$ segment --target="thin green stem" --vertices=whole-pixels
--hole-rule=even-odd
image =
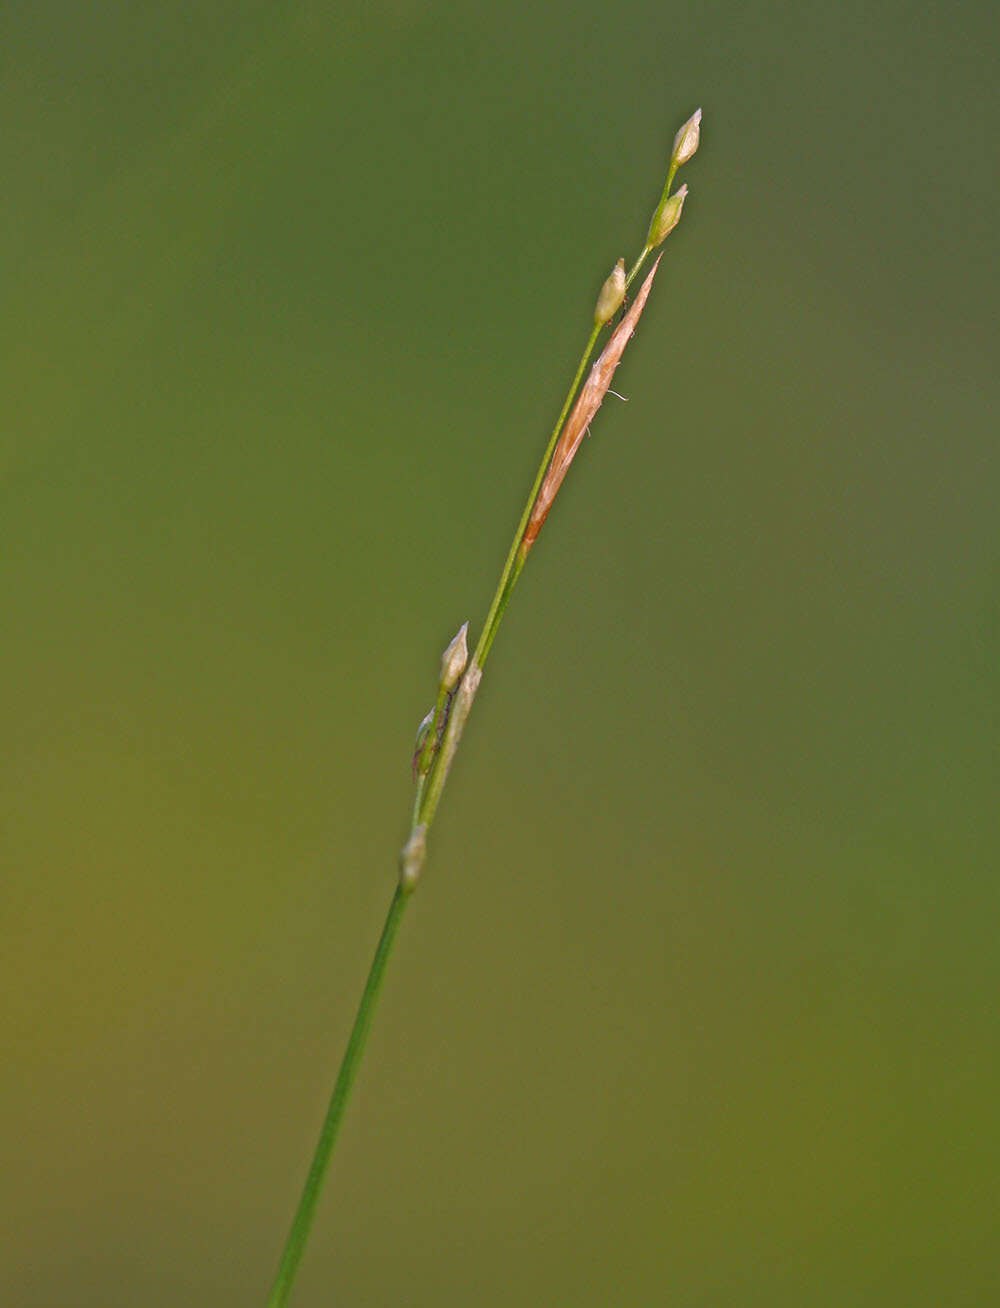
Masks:
[[[411,822],[409,835],[412,836],[414,831],[420,820],[421,809],[427,781],[427,773],[419,776],[415,791],[414,803],[411,812]]]
[[[304,1250],[347,1103],[369,1035],[373,1015],[408,894],[398,885],[387,915],[309,1171],[266,1308],[283,1308],[288,1302],[301,1256]],[[473,661],[482,667],[519,572],[518,549],[545,471],[601,329],[594,325],[539,468],[511,546]],[[454,719],[458,728],[434,758],[429,771],[419,776],[411,820],[410,836],[423,818],[427,825],[432,821],[464,719]],[[424,768],[443,705],[440,691],[427,742],[421,751],[419,765]]]
[[[644,247],[626,278],[626,289],[630,286],[639,272],[653,247],[647,244]]]
[[[409,895],[398,886],[388,912],[368,976],[347,1047],[342,1061],[312,1162],[267,1304],[267,1308],[284,1308],[288,1301],[297,1270],[309,1233],[346,1106],[369,1035],[375,1008],[384,979],[386,967]]]
[[[533,505],[561,431],[603,325],[595,323],[580,359],[576,372],[546,447],[516,530],[472,660],[481,668],[485,662],[497,630],[517,573],[516,565],[519,546],[528,523]]]
[[[629,275],[626,284],[630,284],[633,279],[637,274],[648,253],[655,247],[649,243],[654,237],[661,214],[668,201],[672,184],[678,168],[677,164],[671,161],[666,181],[656,208],[651,220],[645,246],[639,259]]]

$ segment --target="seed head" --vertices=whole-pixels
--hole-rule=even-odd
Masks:
[[[465,621],[442,655],[440,686],[445,692],[450,693],[454,690],[465,670],[468,660],[468,649],[467,640],[468,622]]]
[[[617,311],[623,302],[626,286],[624,259],[619,259],[611,273],[604,283],[597,300],[594,317],[596,326],[604,326]]]
[[[689,188],[684,184],[672,195],[667,198],[654,214],[647,239],[648,248],[653,249],[659,246],[680,220],[682,210]]]
[[[699,108],[679,130],[676,135],[674,140],[671,158],[671,166],[676,169],[688,161],[697,151],[700,143],[700,125],[703,111]]]

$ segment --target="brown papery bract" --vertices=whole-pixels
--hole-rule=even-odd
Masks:
[[[601,355],[594,364],[560,436],[532,509],[519,549],[522,562],[536,539],[572,461],[591,422],[599,409],[608,390],[615,371],[645,306],[659,263],[658,257],[632,304],[613,333]]]

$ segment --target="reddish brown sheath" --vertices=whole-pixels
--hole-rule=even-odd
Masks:
[[[563,428],[537,496],[519,549],[522,561],[536,539],[572,461],[592,420],[600,407],[614,374],[646,303],[659,262],[659,255],[631,306],[613,333],[591,371]]]

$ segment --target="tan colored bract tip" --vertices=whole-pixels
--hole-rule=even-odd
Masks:
[[[519,549],[522,562],[536,539],[572,461],[592,420],[600,407],[621,358],[645,306],[661,256],[656,260],[629,309],[610,338],[603,352],[593,366],[560,436],[532,509]]]

